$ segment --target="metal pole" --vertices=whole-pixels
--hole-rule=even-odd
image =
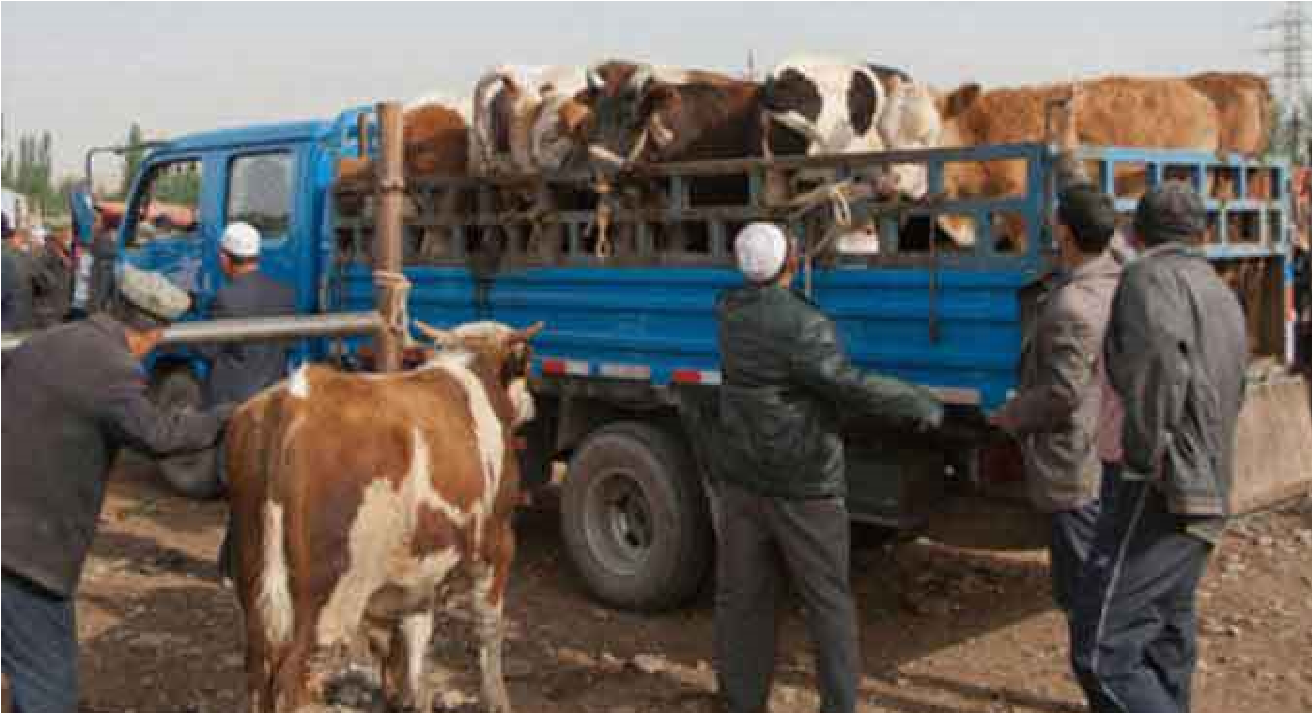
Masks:
[[[273,340],[336,336],[369,335],[381,332],[384,325],[381,315],[375,311],[311,315],[297,315],[188,322],[173,324],[164,330],[161,344],[174,346],[226,342]],[[3,338],[3,350],[8,351],[20,345],[31,333],[4,333]]]
[[[407,326],[403,323],[406,294],[402,273],[402,218],[404,195],[404,137],[401,105],[394,101],[377,104],[380,151],[377,172],[374,247],[375,293],[376,304],[386,327],[380,332],[377,368],[381,373],[400,369],[402,344]]]

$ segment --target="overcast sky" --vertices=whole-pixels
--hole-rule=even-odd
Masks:
[[[405,99],[435,91],[465,96],[482,69],[495,64],[579,64],[610,57],[649,59],[661,63],[742,72],[750,49],[762,69],[793,52],[817,52],[899,66],[943,88],[971,79],[990,85],[1033,83],[1112,73],[1179,74],[1211,69],[1270,71],[1270,59],[1257,50],[1268,41],[1252,28],[1279,13],[1279,3],[1086,3],[870,4],[610,3],[606,4],[232,3],[3,3],[0,7],[0,73],[6,146],[20,131],[52,130],[58,171],[75,171],[87,146],[120,141],[133,120],[153,137],[248,123],[330,117],[346,106],[386,99]]]

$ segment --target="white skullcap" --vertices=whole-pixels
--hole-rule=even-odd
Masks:
[[[260,236],[257,230],[249,224],[242,222],[237,222],[228,225],[223,232],[221,240],[221,246],[223,250],[236,257],[248,258],[257,257],[260,251]]]
[[[738,234],[735,240],[734,249],[739,269],[750,282],[765,282],[777,276],[783,267],[787,256],[788,242],[782,230],[773,224],[757,222],[747,225]]]

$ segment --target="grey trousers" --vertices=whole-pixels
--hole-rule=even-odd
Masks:
[[[714,651],[720,695],[730,713],[765,713],[775,665],[777,626],[776,602],[785,576],[804,604],[814,650],[823,713],[850,713],[855,710],[860,661],[855,610],[849,583],[850,535],[846,505],[842,498],[794,501],[761,496],[722,481],[714,484],[713,509],[718,542],[714,631]]]

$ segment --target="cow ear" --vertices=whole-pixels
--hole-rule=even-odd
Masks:
[[[959,116],[978,100],[982,92],[980,85],[976,83],[969,83],[961,86],[949,94],[939,99],[939,106],[941,117],[946,120]]]
[[[414,320],[414,325],[417,330],[431,341],[437,348],[443,348],[451,345],[454,341],[454,337],[451,332],[444,330],[437,329],[418,320]]]
[[[521,343],[526,343],[543,330],[545,326],[544,322],[538,321],[530,326],[512,333],[509,338],[510,344]]]

